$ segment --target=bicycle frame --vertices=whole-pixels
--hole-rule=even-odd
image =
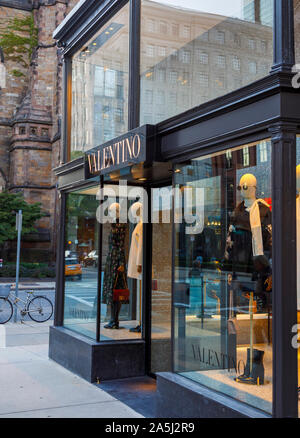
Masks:
[[[26,300],[26,301],[16,296],[15,293],[11,292],[9,294],[7,298],[10,299],[11,299],[12,304],[17,307],[20,311],[21,315],[27,314],[29,312],[27,309],[29,303],[31,298],[30,295],[34,296],[34,291],[25,291],[27,295]],[[21,302],[24,303],[24,308],[22,308],[22,306],[17,303]]]

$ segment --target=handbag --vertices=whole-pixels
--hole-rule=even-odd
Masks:
[[[128,288],[124,272],[123,271],[123,276],[124,284],[125,288],[120,289],[116,288],[117,282],[119,275],[120,272],[118,270],[113,290],[113,301],[118,302],[125,302],[129,301],[129,298],[130,292]]]

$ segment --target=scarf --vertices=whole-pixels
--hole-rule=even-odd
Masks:
[[[249,209],[250,221],[251,230],[252,234],[252,246],[253,256],[257,256],[264,255],[264,251],[263,244],[261,224],[260,213],[259,203],[263,203],[266,207],[271,208],[263,199],[256,199],[252,205]]]

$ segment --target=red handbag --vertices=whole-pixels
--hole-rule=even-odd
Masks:
[[[119,274],[119,271],[118,271],[115,282],[113,290],[113,301],[121,302],[128,302],[129,300],[130,292],[128,288],[124,272],[123,273],[123,277],[125,288],[119,289],[116,288],[116,286]]]

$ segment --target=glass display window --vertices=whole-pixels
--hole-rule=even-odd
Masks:
[[[104,143],[128,131],[128,80],[129,58],[129,5],[126,5],[93,36],[72,58],[71,125],[69,159],[74,159],[83,155],[85,151]]]
[[[121,186],[116,185],[104,184],[103,189],[103,201],[100,206],[99,217],[102,224],[102,243],[100,272],[101,280],[101,294],[100,341],[112,341],[128,339],[139,339],[142,335],[142,325],[143,321],[142,308],[143,248],[143,192],[137,188],[131,188],[127,185],[124,193]]]
[[[273,61],[273,0],[237,0],[228,2],[197,0],[141,0],[141,21],[140,110],[140,124],[149,123],[155,124],[215,98],[226,94],[251,83],[267,75],[271,68]],[[149,94],[153,95],[163,87],[166,94],[177,93],[177,101],[175,105],[167,99],[159,108],[149,101]],[[162,69],[165,73],[163,79],[159,73]],[[149,82],[149,70],[154,73]],[[223,74],[216,79],[216,71]]]
[[[272,412],[272,214],[271,171],[271,142],[266,140],[193,160],[175,169],[175,189],[179,193],[175,206],[175,255],[174,278],[174,368],[177,373],[264,411]],[[184,219],[176,221],[176,215]]]
[[[96,216],[96,212],[99,204],[97,197],[99,186],[92,187],[83,189],[67,194],[66,199],[65,240],[64,263],[65,272],[64,277],[65,281],[64,286],[65,295],[64,300],[64,326],[84,335],[96,340],[97,299],[98,287],[98,273],[99,251],[98,245],[99,233],[99,228]]]

